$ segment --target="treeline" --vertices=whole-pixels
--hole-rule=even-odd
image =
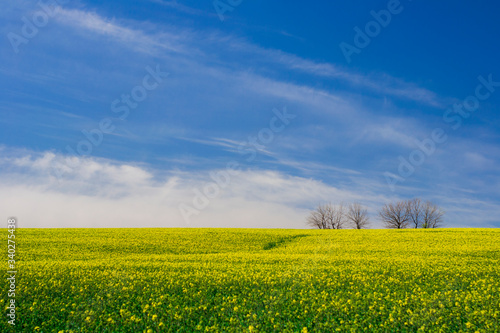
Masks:
[[[443,226],[443,219],[444,213],[442,209],[430,201],[423,201],[418,198],[410,199],[386,204],[378,211],[378,217],[383,223],[386,228],[396,229],[413,228],[438,228]],[[363,229],[367,228],[370,224],[367,208],[358,203],[344,204],[333,204],[329,203],[319,205],[316,209],[311,212],[307,219],[307,224],[314,228],[323,229],[342,229],[346,228]]]

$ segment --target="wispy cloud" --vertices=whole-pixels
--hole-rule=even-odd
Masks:
[[[59,22],[67,26],[73,27],[81,31],[109,37],[118,42],[138,52],[150,54],[158,54],[163,51],[169,51],[179,53],[184,53],[188,52],[183,45],[183,41],[187,36],[187,31],[184,30],[182,35],[179,31],[173,32],[163,29],[160,33],[156,32],[149,32],[136,28],[137,22],[133,27],[129,27],[115,19],[108,19],[101,16],[96,13],[77,9],[71,9],[59,8],[59,15],[55,17]],[[157,26],[153,28],[156,31]]]
[[[228,151],[235,152],[236,152],[238,147],[245,143],[242,141],[240,142],[233,140],[221,138],[199,139],[195,138],[179,137],[177,139],[183,140],[187,141],[201,144],[206,145],[221,147]]]
[[[115,19],[107,19],[95,13],[76,9],[61,9],[57,19],[63,24],[100,35],[110,37],[139,52],[144,52],[159,55],[163,51],[167,51],[185,54],[199,53],[200,48],[212,49],[215,45],[227,50],[229,54],[236,52],[246,53],[248,57],[257,54],[262,61],[281,66],[288,70],[292,70],[307,73],[315,76],[337,80],[347,83],[354,87],[365,89],[378,93],[441,108],[446,106],[449,100],[438,97],[435,93],[426,89],[393,77],[385,73],[362,74],[350,71],[340,66],[328,63],[317,62],[303,58],[274,49],[267,49],[248,42],[241,38],[223,34],[217,31],[194,32],[178,27],[167,27],[156,24],[150,27],[150,32],[137,28],[140,24],[130,22],[129,26]],[[177,8],[184,8],[184,6],[176,2],[157,1],[165,5]],[[208,55],[199,55],[206,58]],[[204,61],[209,61],[208,57]]]
[[[215,17],[217,16],[214,11],[214,13],[208,13],[192,7],[187,6],[174,0],[175,1],[159,0],[148,0],[148,1],[167,7],[172,8],[180,12],[191,15],[196,16],[211,16]]]
[[[435,93],[427,89],[419,87],[415,84],[391,76],[386,73],[378,73],[362,74],[348,70],[344,67],[329,63],[317,62],[278,50],[274,49],[267,49],[254,45],[250,44],[245,41],[232,39],[230,43],[238,49],[246,50],[251,53],[256,53],[288,69],[295,70],[310,74],[315,76],[328,78],[347,83],[355,87],[368,89],[374,92],[398,98],[410,100],[415,102],[439,108],[444,108],[452,101],[448,98],[441,98]]]
[[[361,175],[362,173],[356,170],[344,168],[326,164],[319,163],[308,161],[297,161],[295,160],[278,158],[275,163],[285,166],[288,166],[302,171],[309,174],[318,174],[318,172],[332,172],[339,173],[343,175]]]
[[[427,89],[419,87],[415,84],[406,82],[405,81],[391,76],[385,73],[376,73],[365,75],[348,70],[340,66],[328,63],[317,62],[302,58],[276,50],[267,50],[261,52],[266,52],[275,59],[275,61],[289,68],[297,70],[314,75],[342,81],[357,87],[365,88],[378,93],[399,98],[410,100],[435,107],[444,108],[450,100],[441,98],[435,93]]]

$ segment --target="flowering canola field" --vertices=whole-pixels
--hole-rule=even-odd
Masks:
[[[9,327],[5,314],[0,322],[0,332],[264,332],[500,332],[500,230],[488,229],[386,230],[273,230],[251,229],[19,229],[16,237],[18,266],[16,328]],[[4,281],[1,286],[2,295],[6,296],[8,287]],[[2,297],[1,306],[6,309],[6,297]]]

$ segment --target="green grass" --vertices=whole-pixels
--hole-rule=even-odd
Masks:
[[[500,332],[500,231],[495,229],[375,230],[269,230],[247,229],[19,229],[17,233],[17,324],[15,330],[7,324],[6,315],[0,323],[0,332],[333,332]],[[5,307],[7,299],[7,282],[0,286],[3,297],[0,301]],[[7,249],[5,236],[2,245]]]

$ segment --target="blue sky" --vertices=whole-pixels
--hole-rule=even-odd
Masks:
[[[255,227],[303,228],[308,211],[321,202],[361,202],[369,208],[373,227],[381,226],[375,215],[383,203],[416,196],[436,202],[445,209],[447,227],[499,227],[500,207],[499,136],[500,74],[498,37],[500,22],[495,18],[500,7],[495,1],[444,1],[437,3],[414,1],[287,2],[278,1],[190,1],[147,0],[141,1],[43,1],[46,12],[37,1],[22,1],[6,4],[1,12],[0,85],[0,210],[7,216],[17,216],[22,227],[88,226]],[[357,50],[346,57],[342,44]]]

